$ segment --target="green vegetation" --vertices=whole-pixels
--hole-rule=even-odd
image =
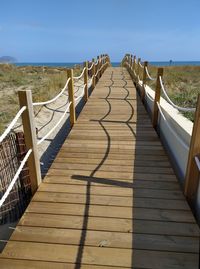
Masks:
[[[19,90],[24,90],[28,89],[32,91],[33,95],[33,101],[45,101],[55,96],[62,88],[65,84],[67,80],[67,72],[66,68],[48,67],[38,67],[30,66],[18,67],[14,65],[10,64],[0,64],[0,133],[2,133],[6,126],[12,119],[15,115],[19,108],[17,92]],[[79,75],[82,71],[81,68],[76,68],[74,71],[75,76]]]
[[[177,105],[184,107],[196,107],[197,97],[199,93],[200,95],[200,66],[165,66],[164,69],[163,81],[164,81],[167,92],[172,101]],[[156,77],[157,71],[157,67],[151,66],[149,68],[150,74],[154,77]],[[187,112],[182,114],[187,117],[187,118],[193,121],[194,119],[194,113]],[[154,90],[155,88],[155,82],[148,82],[148,86],[149,84]]]

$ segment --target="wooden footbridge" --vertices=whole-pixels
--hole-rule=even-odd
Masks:
[[[0,257],[0,269],[18,268],[57,269],[76,269],[81,268],[106,269],[123,268],[148,269],[174,268],[197,269],[199,265],[199,229],[183,194],[167,155],[151,122],[150,118],[143,105],[130,76],[126,69],[121,67],[108,67],[99,80],[72,129],[46,176],[33,197],[31,202],[23,215]]]

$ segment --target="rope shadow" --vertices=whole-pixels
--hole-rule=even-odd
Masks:
[[[83,216],[84,216],[81,235],[80,242],[76,258],[75,265],[75,269],[80,269],[81,267],[81,263],[83,255],[84,248],[87,234],[88,221],[89,209],[90,205],[91,187],[91,182],[89,181],[87,181],[86,190],[86,201],[85,208]],[[103,123],[99,121],[99,123],[106,134],[108,143],[106,151],[101,161],[93,171],[91,172],[90,177],[93,177],[94,175],[104,163],[110,151],[110,144],[111,140],[109,134],[106,129],[103,125]],[[107,101],[109,108],[107,113],[103,116],[101,120],[103,120],[110,114],[111,110],[111,105],[109,101],[107,100],[111,93],[111,88],[114,82],[112,79],[113,73],[112,71],[111,75],[111,79],[112,83],[109,87],[109,90],[108,94],[105,99]]]

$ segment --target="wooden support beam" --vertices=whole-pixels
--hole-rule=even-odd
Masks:
[[[152,124],[154,128],[156,128],[158,119],[158,107],[157,103],[161,102],[160,101],[161,89],[160,81],[159,77],[161,76],[162,78],[163,74],[163,70],[164,72],[163,68],[158,68],[157,75],[157,79],[155,92],[154,105],[153,113]]]
[[[68,69],[67,72],[68,78],[70,78],[70,80],[68,86],[69,102],[71,102],[70,109],[70,122],[72,128],[76,121],[75,101],[74,98],[74,88],[73,73],[73,69]]]
[[[142,102],[144,102],[145,94],[145,89],[147,77],[146,69],[148,66],[148,62],[146,61],[144,62],[143,75],[143,82],[142,89],[141,98]]]
[[[93,57],[92,61],[94,65],[93,64],[92,73],[93,78],[92,85],[93,90],[94,89],[96,85],[95,72],[96,74],[95,60]]]
[[[85,84],[84,89],[84,98],[86,103],[88,99],[88,64],[87,60],[84,64],[85,69],[84,76],[84,86]]]
[[[196,110],[195,114],[195,118],[193,128],[189,151],[187,167],[185,181],[184,193],[187,198],[188,201],[192,207],[194,207],[199,181],[200,173],[195,161],[195,157],[200,154],[200,96],[199,94],[198,98]]]
[[[138,76],[140,76],[140,66],[141,58],[138,58],[137,67],[137,74],[136,72],[137,76],[137,82],[139,82]]]
[[[32,101],[32,92],[29,90],[25,91],[18,91],[18,94],[20,107],[26,106],[28,108],[23,112],[22,117],[22,121],[24,132],[25,142],[27,150],[32,149],[32,152],[29,157],[28,162],[29,173],[30,177],[32,194],[34,194],[36,191],[38,187],[41,182],[41,176],[40,163],[38,154],[37,141],[35,123],[33,108]]]

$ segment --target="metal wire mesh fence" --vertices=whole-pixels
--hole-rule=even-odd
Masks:
[[[25,144],[23,132],[17,133],[10,133],[4,140],[0,145],[0,198],[3,196],[11,181],[16,173],[21,161],[26,153],[26,149]],[[0,224],[4,224],[7,223],[12,222],[20,218],[28,204],[30,200],[31,196],[31,188],[28,168],[26,164],[21,173],[8,197],[7,197],[5,202],[0,209]]]

